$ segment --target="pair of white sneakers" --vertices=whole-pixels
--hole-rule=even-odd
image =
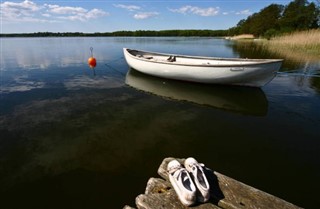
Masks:
[[[197,201],[203,203],[208,201],[210,197],[210,187],[207,179],[203,170],[204,165],[199,163],[194,158],[190,157],[184,161],[184,167],[176,160],[170,161],[167,166],[167,170],[169,174],[169,179],[178,196],[180,200],[185,206],[189,206],[193,205]]]

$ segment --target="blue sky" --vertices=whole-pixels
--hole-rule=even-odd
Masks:
[[[155,30],[178,29],[210,29],[214,30],[223,29],[227,29],[236,25],[241,19],[245,19],[250,15],[273,3],[286,5],[291,1],[283,0],[199,0],[156,0],[152,1],[134,0],[121,1],[99,0],[30,0],[11,0],[5,1],[1,0],[1,33],[18,33],[41,32],[47,31],[52,32],[84,32],[88,33],[99,32],[109,32],[121,30]]]

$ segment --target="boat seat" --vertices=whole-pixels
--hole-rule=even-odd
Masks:
[[[142,58],[150,60],[150,59],[154,59],[153,58],[152,56],[148,56],[142,55],[138,54],[140,55],[135,55],[139,58]]]
[[[172,62],[176,61],[176,57],[174,56],[170,56],[167,60],[168,62]]]

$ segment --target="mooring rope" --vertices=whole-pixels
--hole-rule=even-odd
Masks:
[[[279,75],[284,76],[299,76],[308,77],[312,77],[319,78],[320,76],[320,75],[313,75],[309,74],[297,73],[290,73],[284,74],[284,73]]]
[[[120,56],[122,57],[112,60],[111,60],[106,64],[108,64],[120,61],[120,60],[124,59],[124,56]]]
[[[107,63],[105,63],[105,67],[106,66],[111,69],[115,71],[116,72],[117,72],[123,76],[126,76],[126,74],[118,70],[110,65],[112,63],[117,62],[125,58],[123,56],[117,59],[113,60],[112,60]]]
[[[277,72],[277,75],[286,76],[295,76],[312,77],[316,77],[316,78],[320,77],[320,68],[319,70],[317,66],[315,70],[313,67],[310,67],[310,63],[308,62],[306,62],[303,67],[302,69],[294,70],[287,70],[279,72]]]
[[[282,76],[296,76],[311,77],[318,77],[316,78],[320,77],[320,75],[317,73],[307,73],[299,72],[299,70],[297,71],[289,71],[277,72],[277,75]]]

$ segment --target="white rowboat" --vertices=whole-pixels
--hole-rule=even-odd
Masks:
[[[171,54],[157,53],[124,48],[124,56],[129,66],[134,69],[143,73],[163,78],[187,81],[203,83],[237,85],[257,87],[263,86],[273,79],[280,68],[283,60],[281,59],[252,59],[230,58],[205,57]]]

